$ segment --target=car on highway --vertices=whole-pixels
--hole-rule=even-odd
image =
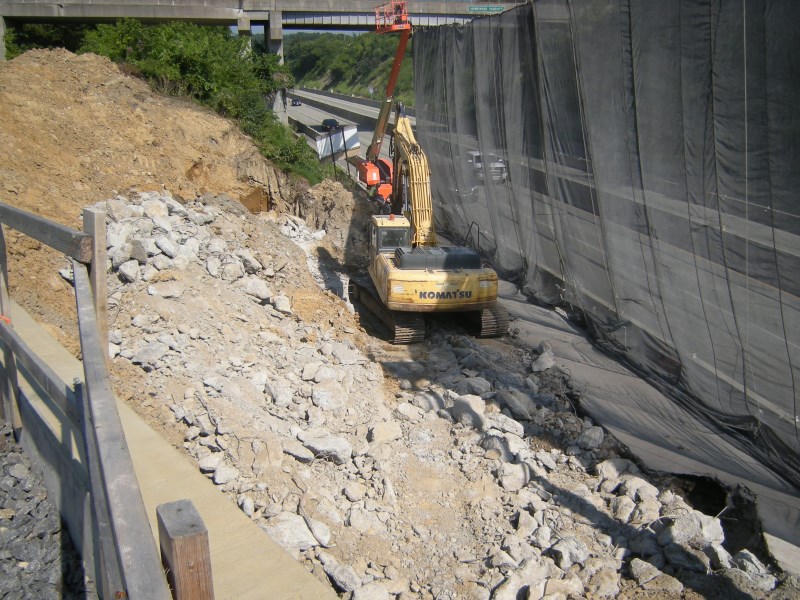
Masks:
[[[321,126],[324,131],[333,131],[339,129],[340,126],[338,120],[331,118],[327,118],[322,121]]]
[[[506,183],[508,176],[508,170],[505,161],[494,153],[488,153],[482,154],[480,151],[474,150],[467,152],[467,163],[472,167],[474,175],[480,183],[490,179],[495,182]]]
[[[291,105],[294,106],[301,106],[302,104],[300,100],[296,98],[293,98],[291,101]]]

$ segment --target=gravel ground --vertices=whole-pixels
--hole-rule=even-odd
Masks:
[[[30,599],[34,600],[85,598],[90,595],[84,582],[84,572],[79,557],[55,506],[50,502],[40,474],[31,465],[29,459],[14,440],[10,426],[4,422],[0,427],[0,565],[0,599]]]

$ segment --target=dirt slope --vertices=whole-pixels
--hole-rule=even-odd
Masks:
[[[197,195],[225,193],[235,200],[263,197],[279,207],[296,192],[288,179],[260,156],[251,141],[227,121],[186,101],[155,95],[144,82],[125,75],[109,59],[90,54],[78,56],[64,50],[35,50],[0,65],[0,201],[80,229],[82,208],[133,188],[143,191],[170,191],[175,198],[194,199]],[[68,285],[55,274],[64,262],[50,251],[43,263],[38,244],[27,239],[11,246],[10,280],[14,297],[46,322],[65,345],[72,347],[74,302]],[[20,237],[12,232],[11,241]]]

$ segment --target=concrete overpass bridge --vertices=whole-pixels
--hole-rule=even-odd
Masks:
[[[283,33],[285,29],[317,29],[372,30],[375,25],[375,7],[385,2],[381,0],[265,0],[0,0],[0,61],[5,57],[3,39],[7,21],[38,22],[110,22],[127,17],[149,22],[184,20],[202,24],[235,25],[241,34],[249,34],[253,26],[263,26],[272,51],[283,56]],[[433,26],[455,23],[465,23],[478,16],[500,12],[519,4],[514,2],[413,1],[407,2],[412,22],[417,26]]]

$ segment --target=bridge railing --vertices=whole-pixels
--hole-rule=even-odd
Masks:
[[[2,417],[13,424],[16,438],[20,438],[26,428],[44,428],[33,419],[26,424],[27,400],[21,392],[17,368],[24,372],[25,378],[51,405],[56,407],[79,433],[79,461],[64,461],[52,468],[69,470],[56,475],[70,488],[61,490],[61,498],[83,494],[79,482],[88,478],[89,522],[72,524],[71,536],[82,549],[84,563],[93,564],[98,594],[103,598],[169,599],[171,595],[148,519],[126,442],[110,381],[107,363],[107,316],[105,211],[87,208],[84,212],[84,231],[80,232],[0,203],[0,223],[15,229],[71,258],[85,382],[76,381],[69,385],[26,342],[14,328],[8,289],[8,268],[5,236],[0,226],[0,339],[3,369],[0,385]],[[71,444],[68,439],[52,442],[53,447]]]

